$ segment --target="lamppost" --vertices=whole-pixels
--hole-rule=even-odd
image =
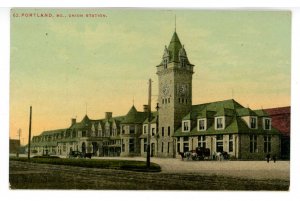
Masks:
[[[156,124],[156,136],[155,136],[157,144],[156,145],[156,152],[157,150],[156,154],[157,153],[156,155],[158,156],[158,147],[159,133],[159,115],[158,111],[160,107],[159,108],[159,103],[157,103],[156,109],[157,113]]]
[[[152,82],[150,78],[149,80],[149,89],[148,94],[149,92],[148,97],[148,128],[147,145],[147,158],[146,165],[147,163],[147,168],[150,168],[150,131],[152,130],[150,130],[152,114],[151,113],[151,82]]]

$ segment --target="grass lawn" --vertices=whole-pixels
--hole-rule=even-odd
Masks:
[[[143,172],[159,172],[161,171],[161,167],[157,164],[153,163],[150,164],[150,168],[148,169],[145,161],[140,161],[122,160],[100,159],[102,160],[94,159],[77,159],[55,158],[31,158],[29,161],[28,158],[24,158],[10,157],[10,160],[15,161],[27,162],[34,163],[41,163],[48,164],[61,165],[74,166],[92,168],[112,169],[125,170]]]

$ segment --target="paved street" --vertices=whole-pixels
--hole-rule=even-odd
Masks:
[[[276,161],[276,163],[263,161],[202,161],[184,160],[168,158],[151,158],[151,161],[160,165],[162,169],[162,172],[169,173],[198,173],[210,175],[218,175],[238,177],[252,179],[272,179],[289,180],[290,168],[290,161]],[[138,157],[130,158],[123,158],[125,157],[116,158],[110,159],[121,159],[136,160],[145,161],[145,158]],[[102,159],[101,157],[96,159]],[[107,157],[104,158],[107,159]]]
[[[287,190],[289,185],[289,162],[283,161],[268,164],[264,161],[255,162],[251,161],[183,161],[179,159],[159,159],[153,158],[152,161],[160,164],[162,168],[162,172],[158,173],[146,173],[114,170],[87,168],[41,164],[35,164],[13,161],[10,162],[10,183],[12,189],[125,189],[156,190],[252,190]],[[129,158],[132,160],[140,160],[143,158]]]

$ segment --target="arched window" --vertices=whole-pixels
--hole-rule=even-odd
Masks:
[[[164,58],[164,63],[163,61],[164,69],[168,69],[167,68],[168,61],[167,58]]]
[[[181,58],[181,66],[182,68],[186,66],[186,59],[185,58]]]

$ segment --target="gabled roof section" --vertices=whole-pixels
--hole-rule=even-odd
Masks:
[[[268,117],[269,116],[267,112],[266,112],[262,109],[258,110],[253,110],[253,111],[257,116],[262,117]]]
[[[217,110],[216,114],[214,115],[215,117],[222,116],[234,116],[235,114],[235,113],[234,109],[225,108],[223,107],[219,107]]]
[[[135,105],[133,105],[125,117],[123,121],[120,122],[123,124],[128,124],[143,123],[146,118],[148,113],[146,112],[138,112],[134,106]]]
[[[152,112],[152,116],[150,124],[151,123],[156,123],[157,119],[157,114],[159,113],[156,112]],[[148,122],[148,116],[147,116],[144,122],[143,123],[143,124],[147,124]]]
[[[254,111],[249,108],[238,108],[236,111],[237,115],[241,117],[244,116],[257,116],[257,115]]]
[[[204,109],[198,114],[197,119],[204,118],[214,118],[214,117],[216,113],[215,111],[210,111],[205,108],[206,109]]]

